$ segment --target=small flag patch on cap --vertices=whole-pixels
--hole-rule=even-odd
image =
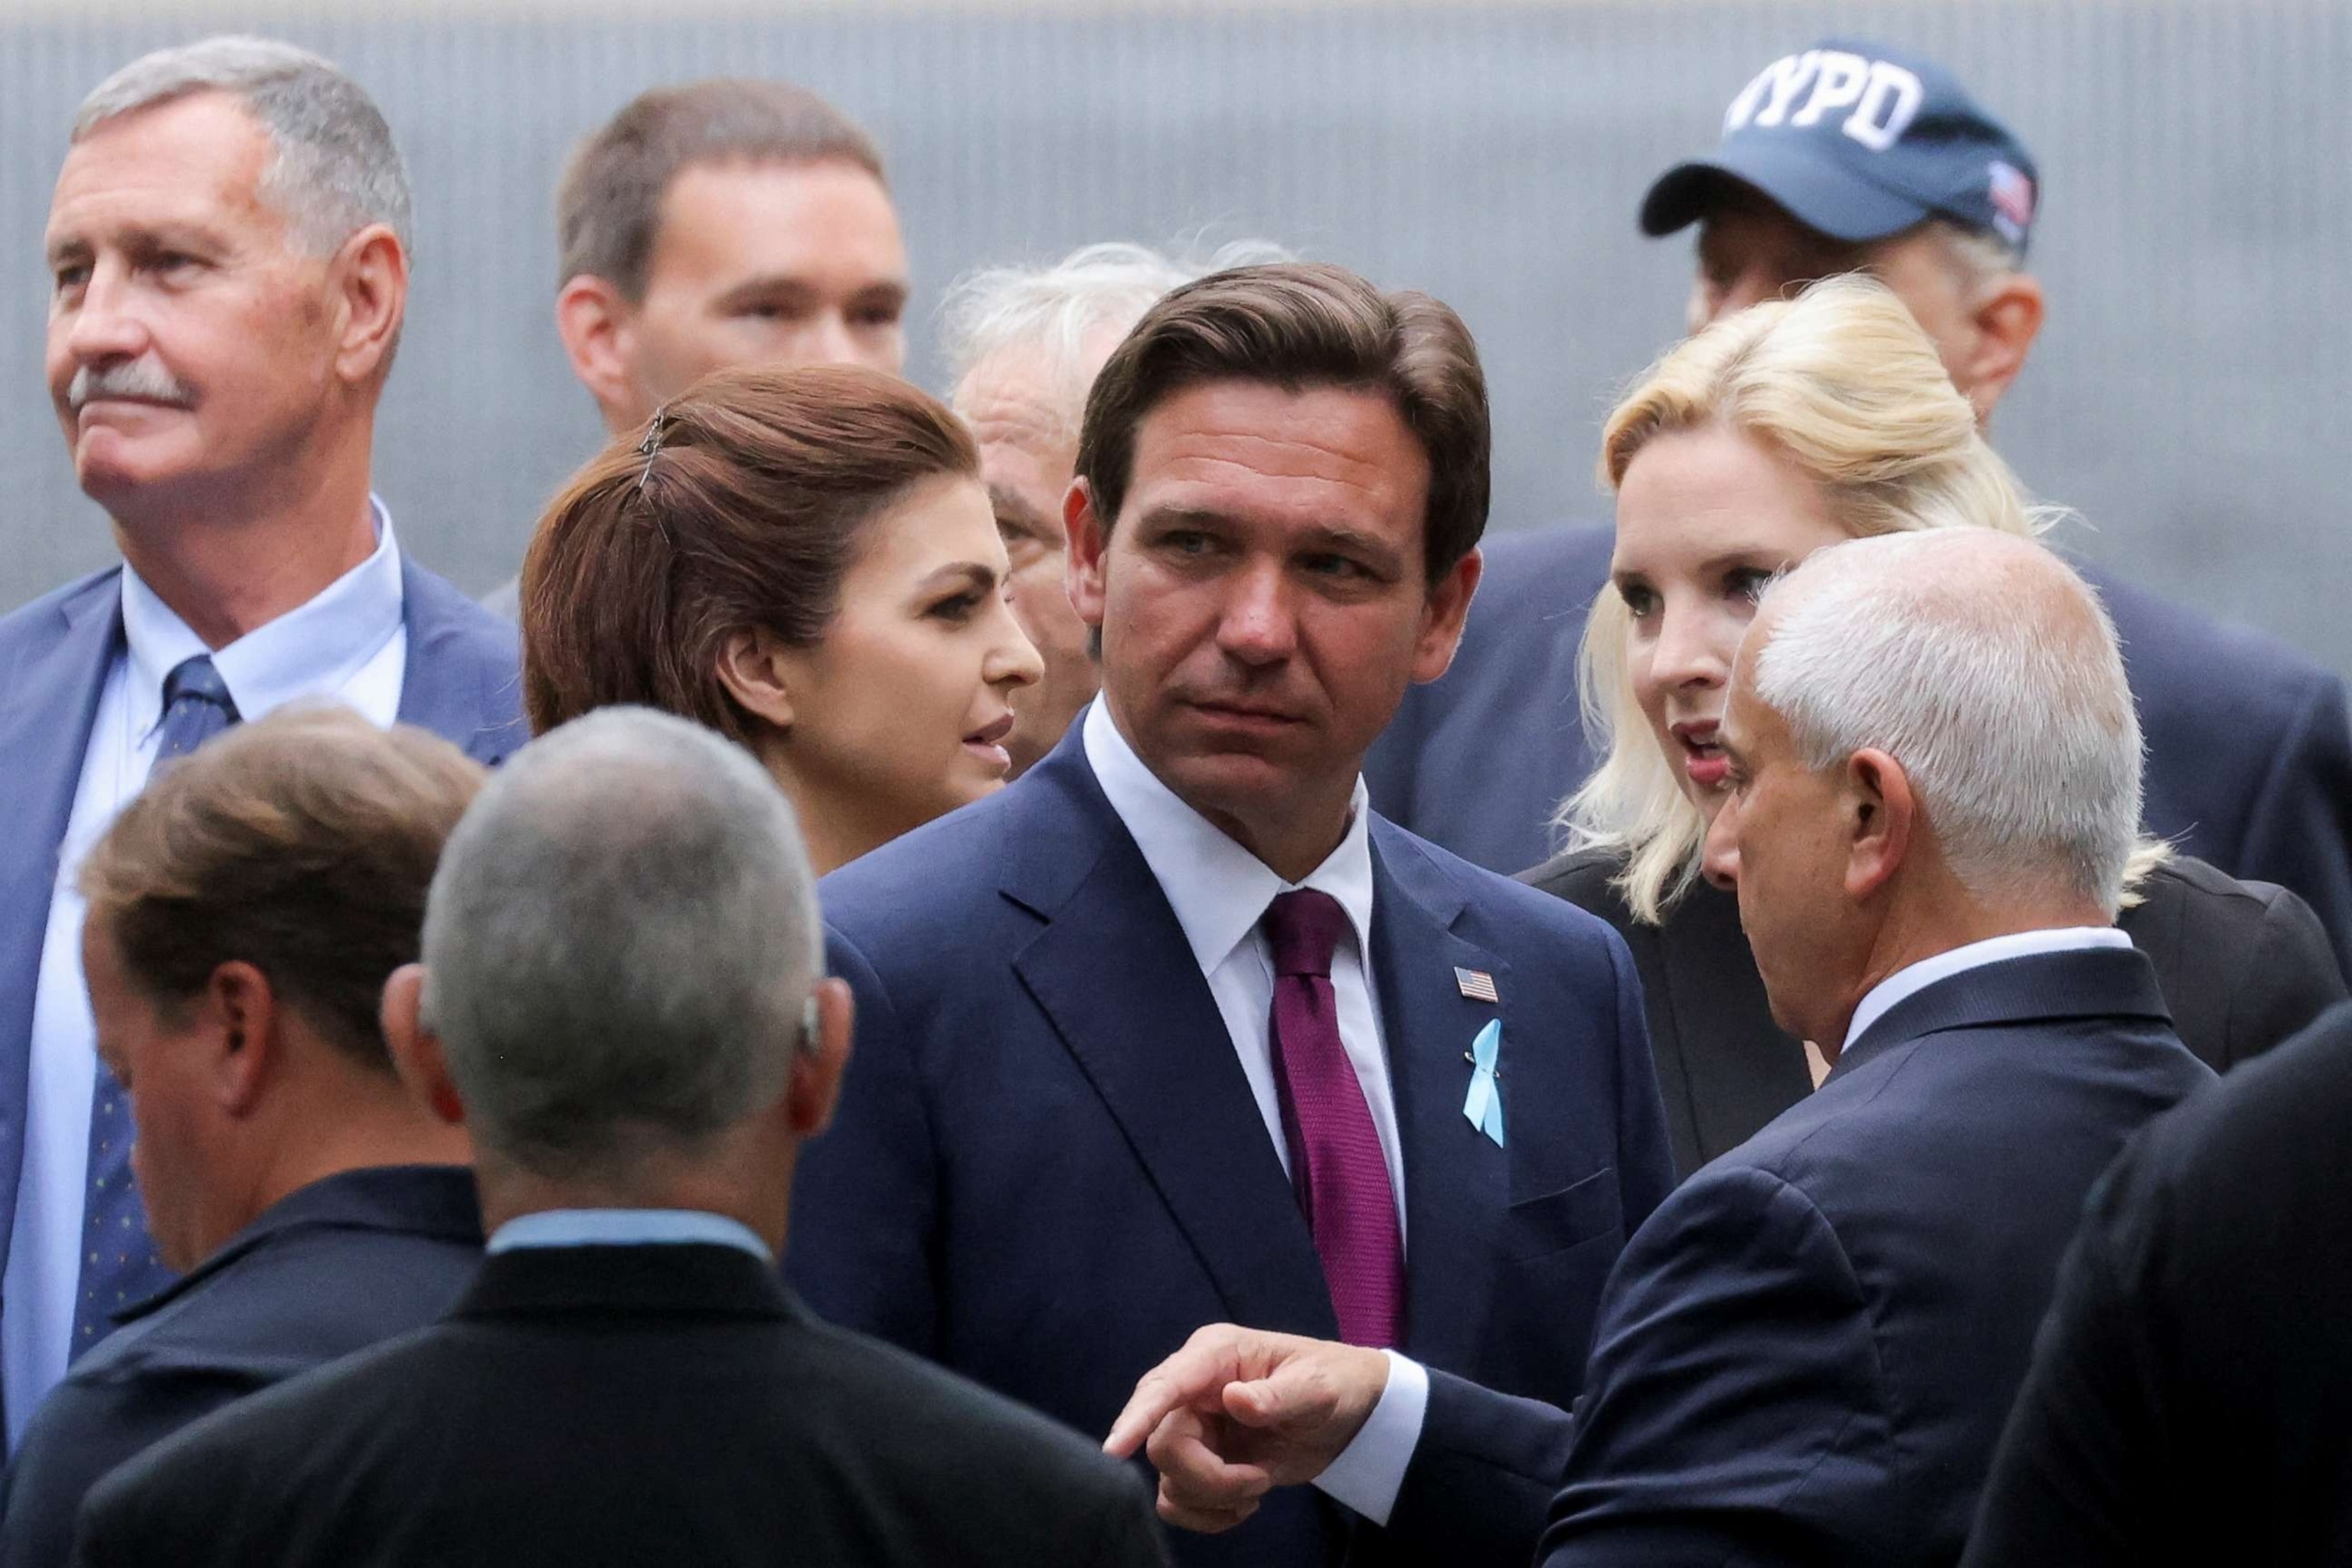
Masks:
[[[1462,996],[1488,1003],[1498,1003],[1498,996],[1493,977],[1486,972],[1458,967],[1454,970]]]

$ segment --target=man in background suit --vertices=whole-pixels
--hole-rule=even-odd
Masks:
[[[807,1156],[788,1268],[823,1313],[917,1350],[1089,1432],[1105,1432],[1140,1373],[1217,1318],[1403,1351],[1383,1427],[1411,1432],[1429,1365],[1561,1403],[1579,1386],[1591,1305],[1623,1237],[1664,1194],[1672,1173],[1628,955],[1593,918],[1438,851],[1374,816],[1360,786],[1360,760],[1408,683],[1444,669],[1475,582],[1488,488],[1488,418],[1476,353],[1458,318],[1426,295],[1382,292],[1339,268],[1284,264],[1224,271],[1174,291],[1148,312],[1094,381],[1067,508],[1073,604],[1101,637],[1103,695],[1051,755],[1006,790],[868,855],[826,879],[830,966],[853,986],[866,1027],[835,1128]],[[1186,1561],[1322,1564],[1350,1542],[1377,1561],[1390,1500],[1334,1474],[1325,1492],[1287,1497],[1229,1539],[1185,1541]]]
[[[641,709],[616,708],[561,728],[525,750],[487,786],[450,838],[425,909],[423,968],[404,968],[386,987],[383,1021],[403,1074],[440,1120],[471,1131],[489,1257],[446,1321],[217,1412],[117,1471],[90,1494],[76,1544],[78,1563],[357,1568],[426,1563],[509,1568],[597,1563],[932,1568],[940,1563],[1151,1568],[1163,1555],[1141,1487],[1077,1436],[910,1356],[819,1322],[785,1292],[775,1275],[799,1146],[825,1125],[849,1045],[850,997],[841,982],[821,980],[813,884],[790,805],[750,755],[709,730]]]
[[[2111,924],[2138,826],[2139,735],[2112,627],[2078,577],[2037,543],[1989,531],[1940,530],[1848,542],[1820,552],[1767,594],[1739,649],[1722,733],[1731,787],[1706,840],[1708,879],[1734,887],[1777,1022],[1832,1061],[1822,1089],[1676,1189],[1630,1242],[1610,1284],[1575,1415],[1433,1373],[1425,1423],[1401,1491],[1432,1499],[1421,1549],[1459,1562],[1524,1564],[1537,1542],[1551,1568],[1636,1563],[1932,1565],[1954,1561],[2085,1192],[2130,1132],[2212,1079],[2176,1038],[2148,963]],[[1146,1441],[1162,1473],[1162,1513],[1181,1522],[1218,1529],[1349,1452],[1377,1394],[1360,1352],[1218,1328],[1145,1380],[1111,1440],[1116,1452]]]
[[[780,81],[715,78],[643,92],[576,148],[564,171],[556,199],[561,278],[554,315],[567,359],[614,437],[641,431],[658,405],[712,371],[744,364],[856,363],[894,375],[902,372],[908,265],[878,149],[864,131],[814,92]],[[519,583],[509,581],[484,601],[509,620],[517,619]]]
[[[513,634],[400,552],[388,511],[369,493],[373,420],[404,317],[409,188],[387,127],[363,90],[322,59],[278,43],[225,37],[159,52],[128,65],[84,100],[53,202],[46,242],[53,276],[47,363],[49,388],[82,489],[109,512],[125,564],[72,584],[0,620],[0,792],[13,816],[0,855],[0,1373],[12,1439],[68,1363],[106,1332],[110,1315],[164,1284],[131,1184],[120,1088],[98,1063],[81,969],[77,862],[158,761],[303,695],[337,698],[381,726],[397,720],[434,731],[487,763],[519,743],[522,731]]]
[[[2168,1562],[2276,1564],[2343,1563],[2352,1548],[2352,1336],[2344,1308],[2352,1287],[2352,1005],[2336,1007],[2300,1037],[2142,1131],[2101,1181],[2060,1274],[2055,1300],[1996,1455],[1965,1563],[1983,1568],[2062,1563],[2073,1568]]]
[[[1867,268],[1891,286],[1938,344],[1956,382],[1986,420],[2021,369],[2044,317],[2042,288],[2022,268],[2040,194],[2034,163],[2022,145],[1937,63],[1878,45],[1832,41],[1769,66],[1733,103],[1718,151],[1670,170],[1650,190],[1640,220],[1653,237],[1698,225],[1698,269],[1689,313],[1691,327],[1838,271]],[[2305,899],[2327,929],[2340,964],[2352,973],[2352,744],[2341,680],[2263,635],[2221,624],[2094,568],[2084,568],[2116,622],[2149,750],[2144,807],[2148,830],[2238,879],[2282,884]],[[1374,803],[1385,815],[1483,865],[1511,872],[1538,864],[1557,847],[1548,821],[1594,765],[1580,719],[1574,670],[1588,606],[1607,584],[1612,531],[1580,525],[1508,535],[1489,545],[1486,576],[1454,667],[1444,679],[1410,696],[1366,767]]]
[[[448,743],[413,728],[382,731],[346,708],[287,710],[238,729],[169,769],[127,807],[83,864],[86,964],[103,1059],[128,1088],[151,1230],[168,1266],[191,1272],[124,1315],[125,1326],[80,1360],[38,1410],[9,1468],[0,1507],[0,1566],[63,1568],[83,1495],[110,1468],[203,1414],[303,1370],[431,1321],[453,1301],[479,1260],[480,1232],[466,1140],[403,1091],[378,1022],[383,982],[416,957],[425,895],[443,841],[479,787],[485,772]]]

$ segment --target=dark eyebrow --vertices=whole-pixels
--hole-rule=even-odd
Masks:
[[[1206,529],[1224,529],[1235,526],[1237,521],[1228,514],[1211,509],[1163,505],[1150,509],[1139,519],[1139,525],[1154,525],[1161,527],[1188,527]]]
[[[941,566],[925,576],[920,584],[921,591],[929,592],[954,584],[960,577],[970,586],[983,595],[992,592],[1000,585],[1000,576],[993,567],[982,563],[962,562]]]
[[[723,293],[717,300],[717,309],[734,309],[762,299],[784,299],[802,303],[814,298],[817,292],[806,280],[786,273],[764,273],[743,280]],[[854,301],[864,305],[884,300],[903,308],[910,289],[904,280],[891,279],[863,286],[851,296]]]

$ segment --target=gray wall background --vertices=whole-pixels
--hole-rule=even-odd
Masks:
[[[1676,334],[1689,272],[1688,240],[1643,241],[1633,216],[1652,176],[1711,141],[1724,104],[1766,60],[1834,29],[1897,40],[1944,57],[2038,153],[2047,199],[2033,260],[2053,302],[2043,342],[1997,423],[2000,445],[2039,493],[2080,509],[2076,547],[2221,616],[2266,627],[2339,669],[2352,669],[2352,553],[2343,543],[2352,258],[2352,24],[2328,0],[1922,0],[1909,4],[1670,3],[1015,11],[898,5],[695,17],[670,5],[583,15],[433,16],[431,0],[394,16],[341,5],[249,11],[181,3],[163,19],[0,18],[0,607],[112,557],[104,520],[78,495],[42,388],[42,226],[72,106],[111,68],[148,47],[236,25],[279,34],[332,55],[378,95],[413,166],[420,240],[407,335],[382,420],[377,478],[412,552],[476,592],[510,574],[541,501],[599,439],[590,402],[570,379],[551,331],[551,185],[567,146],[646,85],[717,72],[785,75],[829,94],[884,141],[916,265],[913,374],[938,385],[929,309],[959,271],[1115,237],[1164,242],[1261,235],[1454,302],[1487,353],[1497,420],[1496,528],[1605,515],[1591,476],[1597,426],[1613,391]]]

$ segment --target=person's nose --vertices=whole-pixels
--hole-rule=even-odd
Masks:
[[[1670,603],[1661,611],[1661,622],[1651,653],[1651,679],[1663,689],[1680,690],[1720,687],[1727,676],[1730,656],[1737,647],[1736,635],[1727,640],[1716,618],[1693,606]]]
[[[97,262],[70,310],[65,334],[65,350],[77,365],[107,363],[138,357],[152,346],[148,326],[135,303],[125,272],[109,258]]]
[[[1295,653],[1297,643],[1295,607],[1280,563],[1270,561],[1253,564],[1231,575],[1218,633],[1219,647],[1243,664],[1259,667],[1281,662]]]
[[[1736,798],[1725,798],[1718,806],[1706,834],[1702,852],[1702,874],[1711,885],[1723,891],[1736,891],[1740,860],[1738,840],[1738,806]]]
[[[853,365],[864,363],[866,359],[845,316],[841,311],[826,310],[820,313],[812,324],[810,335],[806,342],[808,363],[830,365]]]
[[[1043,659],[1006,601],[1001,598],[996,601],[994,637],[983,662],[982,674],[987,683],[1004,691],[1035,684],[1043,676]]]

